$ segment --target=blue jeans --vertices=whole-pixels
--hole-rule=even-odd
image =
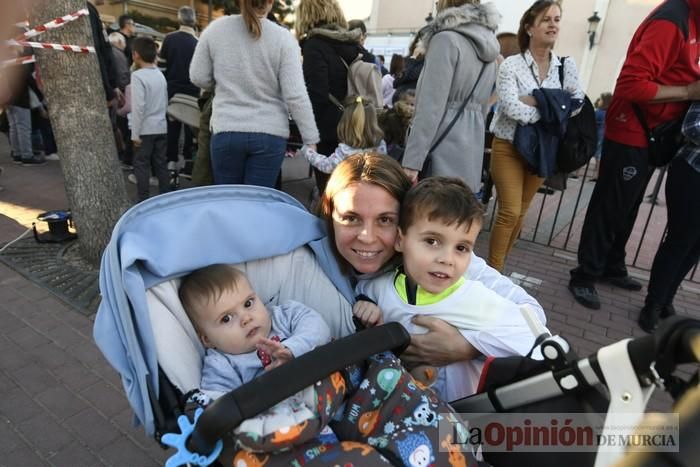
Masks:
[[[11,147],[14,157],[24,160],[29,160],[33,158],[32,136],[31,109],[9,105],[6,109],[9,126],[9,137]]]
[[[274,187],[277,178],[283,161],[287,141],[281,137],[262,133],[242,132],[221,132],[213,135],[211,142],[211,165],[215,184],[243,184]]]

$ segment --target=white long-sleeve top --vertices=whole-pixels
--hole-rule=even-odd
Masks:
[[[317,168],[321,172],[330,174],[338,164],[350,156],[354,154],[370,151],[375,151],[383,155],[387,155],[387,147],[385,141],[381,140],[380,144],[375,148],[354,148],[341,142],[332,155],[327,156],[319,153],[305,144],[299,151],[308,161],[313,167]]]
[[[499,68],[496,84],[498,99],[496,109],[490,130],[495,136],[513,142],[517,125],[525,125],[535,123],[541,118],[537,108],[527,105],[520,101],[520,96],[531,95],[536,88],[562,89],[569,91],[574,99],[583,99],[585,94],[579,82],[576,64],[573,58],[569,57],[565,58],[563,88],[559,78],[559,68],[562,64],[560,58],[552,52],[548,73],[542,83],[538,82],[539,68],[529,50],[521,54],[514,55],[504,59]]]

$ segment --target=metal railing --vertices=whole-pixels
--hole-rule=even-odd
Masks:
[[[519,239],[569,252],[575,261],[582,226],[590,198],[595,184],[591,179],[595,177],[595,170],[590,161],[575,177],[567,180],[567,190],[550,193],[537,193],[524,220]],[[665,234],[667,213],[665,207],[663,191],[666,172],[665,167],[655,171],[646,189],[644,200],[641,204],[634,228],[626,247],[628,265],[646,271],[650,271],[657,249]],[[497,192],[488,204],[489,220],[485,230],[491,230],[496,216]],[[700,285],[700,274],[697,263],[685,278]]]

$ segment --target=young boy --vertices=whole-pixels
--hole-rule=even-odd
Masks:
[[[458,328],[468,341],[484,355],[502,356],[528,353],[534,342],[535,337],[530,333],[512,333],[517,327],[529,329],[521,323],[506,322],[504,317],[521,316],[519,310],[508,311],[517,305],[489,289],[479,282],[464,277],[471,260],[471,254],[483,223],[483,207],[468,187],[459,178],[431,177],[420,182],[408,192],[401,206],[399,229],[395,249],[403,254],[403,266],[374,279],[359,281],[356,291],[375,302],[376,306],[369,301],[353,308],[355,315],[363,324],[371,326],[384,322],[400,322],[412,334],[425,333],[425,329],[412,323],[412,317],[419,315],[439,318]],[[458,362],[438,369],[435,381],[433,368],[422,365],[411,371],[415,378],[425,383],[435,384],[434,389],[445,400],[450,401],[475,393],[481,368],[476,362]]]
[[[166,159],[167,137],[166,113],[168,100],[167,95],[167,85],[164,75],[156,66],[157,46],[154,40],[144,37],[139,37],[134,40],[132,53],[133,61],[138,69],[131,76],[131,138],[134,149],[133,163],[137,184],[138,201],[143,201],[149,197],[149,180],[152,167],[158,180],[160,194],[169,191],[169,184]]]
[[[321,316],[315,311],[297,302],[289,301],[268,310],[253,290],[245,274],[230,265],[213,265],[195,271],[184,278],[178,291],[181,301],[203,344],[207,348],[203,364],[201,388],[209,393],[221,394],[232,390],[253,379],[265,370],[273,368],[330,341],[330,330]]]

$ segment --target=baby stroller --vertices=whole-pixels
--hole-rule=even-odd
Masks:
[[[322,223],[286,194],[270,189],[246,186],[216,186],[184,190],[155,197],[135,206],[120,219],[103,257],[99,283],[103,300],[95,320],[94,336],[99,347],[121,376],[127,397],[138,421],[150,435],[161,441],[165,433],[179,433],[185,426],[177,417],[186,412],[189,393],[199,385],[202,347],[177,298],[178,277],[194,269],[216,263],[240,263],[260,297],[267,303],[277,303],[291,297],[318,310],[335,309],[329,323],[333,334],[347,337],[292,361],[216,400],[198,419],[192,435],[186,440],[188,449],[204,457],[216,452],[217,441],[243,421],[254,417],[277,402],[326,377],[336,371],[387,349],[400,353],[409,340],[405,330],[400,325],[388,325],[355,334],[350,309],[353,292],[343,279],[328,248]],[[483,412],[504,410],[554,399],[562,395],[554,390],[566,385],[542,384],[570,368],[580,368],[579,364],[566,359],[565,352],[555,358],[529,365],[513,365],[517,370],[500,379],[490,376],[509,359],[499,359],[490,364],[485,393],[453,404],[459,412]],[[611,384],[606,373],[600,374],[595,363],[573,374],[584,374],[586,385]],[[536,397],[512,398],[513,390],[525,397],[531,390],[517,392],[517,388],[528,388],[533,377]],[[649,365],[633,357],[634,369],[648,369]],[[567,396],[578,397],[575,388],[565,387]],[[458,459],[461,453],[448,451],[449,459]],[[348,446],[366,452],[359,442]],[[401,465],[401,459],[389,459],[396,465]],[[493,465],[507,465],[507,459]],[[647,387],[653,381],[642,379]],[[640,370],[635,373],[646,377],[646,373]],[[352,377],[344,380],[350,386]]]
[[[265,374],[212,403],[202,415],[193,438],[195,452],[209,454],[224,435],[239,424],[310,385],[317,394],[300,396],[305,400],[323,401],[323,407],[310,407],[312,419],[297,420],[296,427],[323,426],[345,401],[328,396],[327,385],[352,394],[361,381],[344,368],[387,350],[399,351],[409,343],[406,331],[399,325],[386,326],[356,334],[349,303],[354,292],[343,278],[327,246],[323,224],[292,197],[272,189],[247,186],[213,186],[183,190],[159,196],[134,206],[118,222],[102,260],[100,282],[103,299],[95,320],[94,334],[97,344],[121,376],[127,397],[139,423],[143,424],[147,434],[165,442],[164,434],[180,432],[178,417],[186,411],[193,390],[199,386],[203,349],[177,297],[179,275],[216,262],[236,264],[245,272],[261,300],[272,305],[292,298],[317,310],[333,310],[326,317],[333,336],[347,336]],[[375,390],[407,398],[401,405],[420,404],[427,392],[418,390],[402,372],[396,359],[388,358],[376,370],[383,371],[385,385]],[[361,455],[360,465],[372,465],[373,449],[353,438],[340,444],[341,452],[332,453],[328,443],[302,451],[318,453],[322,457]],[[433,396],[425,402],[431,427],[419,426],[410,434],[414,439],[427,439],[422,433],[429,429],[437,432],[437,414],[450,410]],[[263,427],[254,435],[244,432],[246,443],[274,443],[276,430]],[[363,419],[367,428],[377,425],[378,412]],[[433,450],[430,457],[438,460],[448,455]],[[287,436],[295,430],[286,429],[282,435]],[[357,405],[374,402],[369,398]],[[314,384],[323,379],[320,388]],[[404,463],[395,459],[395,466]]]
[[[192,155],[197,154],[197,144],[200,121],[200,103],[197,97],[181,93],[175,93],[168,103],[167,112],[167,116],[170,120],[179,122],[187,126],[183,131],[184,137],[187,138],[188,132],[192,134],[192,143],[193,147],[190,150]],[[193,163],[193,159],[180,161],[168,167],[169,171],[170,183],[171,189],[177,189],[180,184],[180,176],[188,178],[192,176]]]

